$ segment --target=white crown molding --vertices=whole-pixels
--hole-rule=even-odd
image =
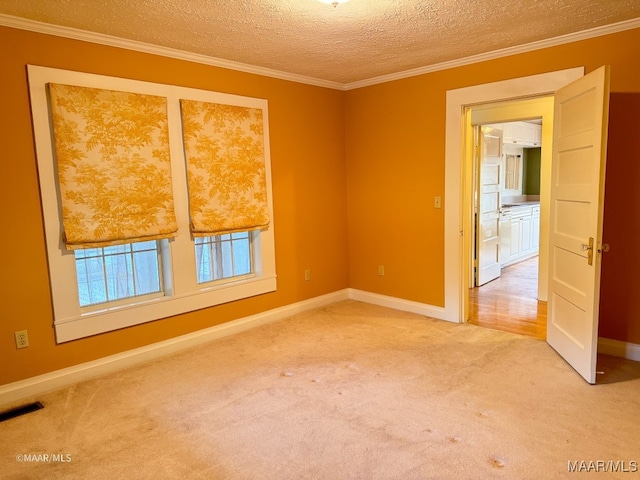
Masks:
[[[640,18],[632,19],[556,37],[440,63],[348,83],[342,83],[265,68],[171,48],[121,38],[68,27],[59,26],[8,15],[0,14],[0,26],[9,27],[131,50],[223,68],[310,85],[344,91],[351,90],[463,66],[565,44],[620,32],[640,27]]]
[[[339,90],[344,90],[344,85],[340,83],[281,71],[242,63],[209,56],[122,38],[78,29],[50,24],[8,15],[0,14],[0,26],[8,27],[61,37],[130,50],[182,60],[248,73],[290,81],[298,83]]]
[[[556,37],[498,50],[432,65],[417,68],[354,82],[342,85],[344,90],[350,90],[426,74],[477,63],[542,49],[625,31],[640,27],[640,18],[633,19]]]

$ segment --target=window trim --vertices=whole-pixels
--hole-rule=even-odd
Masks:
[[[53,307],[54,325],[57,343],[65,342],[262,294],[276,291],[275,254],[267,100],[183,87],[28,65],[28,76],[45,233]],[[65,249],[62,239],[61,207],[53,149],[46,84],[50,82],[163,96],[167,98],[174,201],[179,230],[176,238],[161,241],[162,267],[165,277],[165,295],[159,298],[140,301],[134,297],[130,304],[113,306],[94,312],[82,312],[79,305],[74,252]],[[254,235],[254,276],[211,285],[197,283],[194,243],[190,235],[186,167],[182,138],[180,99],[189,99],[263,109],[265,163],[267,186],[267,201],[270,220],[269,228]]]

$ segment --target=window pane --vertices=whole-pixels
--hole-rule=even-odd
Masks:
[[[212,280],[217,280],[221,278],[222,272],[222,264],[221,262],[222,258],[220,245],[219,241],[219,237],[209,237],[210,239],[209,247],[211,252],[212,264]]]
[[[138,242],[130,244],[132,248],[133,251],[152,250],[156,251],[157,247],[157,244],[155,240],[150,241]]]
[[[207,282],[213,280],[213,271],[211,261],[211,252],[208,244],[203,245],[201,242],[198,244],[196,244],[196,263],[197,267],[198,283],[202,283]]]
[[[89,304],[105,302],[107,298],[106,289],[104,270],[104,265],[101,257],[96,257],[94,256],[86,261],[88,276]]]
[[[243,275],[251,272],[249,242],[248,238],[233,241],[233,253],[234,275]]]
[[[221,278],[227,278],[233,276],[233,270],[231,250],[231,245],[230,241],[226,241],[221,244],[222,256],[222,267]]]
[[[125,244],[123,245],[116,245],[105,247],[103,249],[104,254],[107,255],[113,254],[124,253],[127,251],[130,251],[130,244]]]
[[[128,260],[129,255],[122,254],[116,255],[106,255],[107,248],[105,248],[105,260],[107,279],[107,290],[109,300],[115,300],[128,297],[133,295],[133,287],[130,283],[130,279],[131,269]]]
[[[90,248],[88,249],[75,250],[74,252],[76,259],[79,258],[86,258],[100,256],[103,249],[99,248]]]
[[[79,300],[81,307],[90,303],[90,289],[88,279],[88,274],[87,270],[86,261],[82,260],[76,262],[76,267],[78,283],[78,288]]]
[[[158,262],[156,251],[146,251],[134,253],[134,270],[135,274],[134,278],[136,286],[136,295],[143,295],[160,291]]]

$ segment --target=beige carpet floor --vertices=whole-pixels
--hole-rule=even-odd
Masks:
[[[299,315],[39,397],[46,408],[0,423],[0,479],[15,479],[511,479],[639,478],[633,462],[640,462],[640,363],[609,357],[599,359],[600,383],[591,387],[543,341],[469,325],[458,325],[349,300]],[[18,455],[40,455],[41,461],[19,461]]]

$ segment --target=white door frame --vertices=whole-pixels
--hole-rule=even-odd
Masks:
[[[464,277],[465,261],[469,241],[473,234],[465,225],[463,211],[470,188],[468,188],[471,173],[465,167],[466,129],[470,127],[470,116],[465,114],[466,109],[471,106],[553,94],[559,88],[585,75],[583,66],[570,69],[447,91],[446,96],[445,182],[445,293],[444,320],[459,323],[463,322],[465,312]]]

